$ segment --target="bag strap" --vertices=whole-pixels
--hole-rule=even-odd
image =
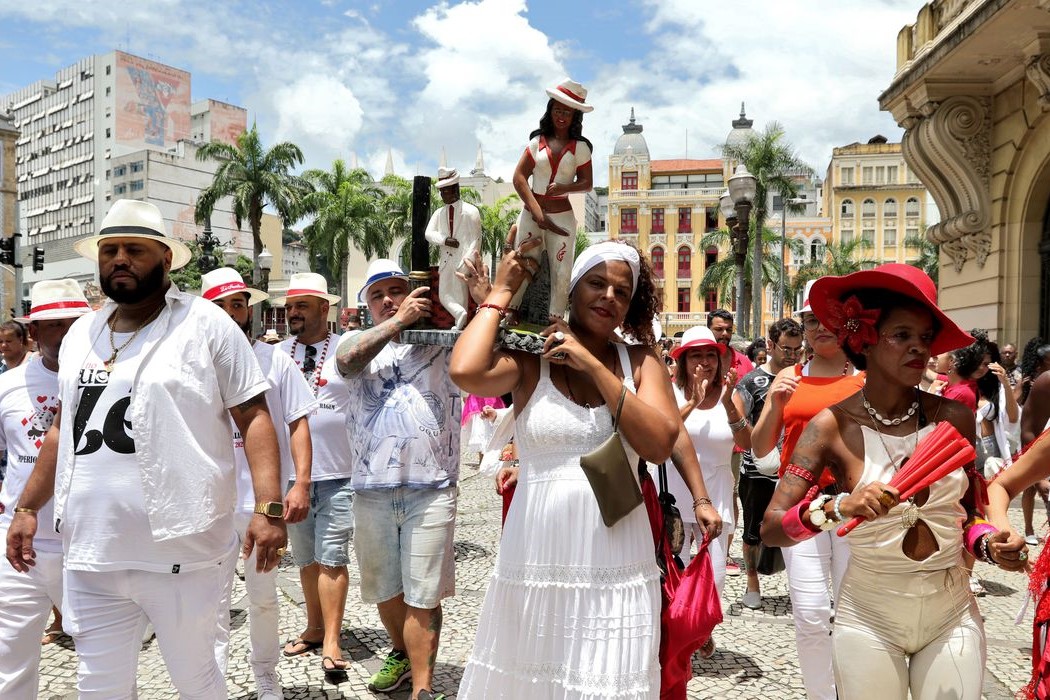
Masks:
[[[612,423],[614,430],[618,428],[622,409],[627,391],[628,391],[626,384],[622,385],[622,387],[618,402]]]
[[[666,461],[659,464],[658,469],[659,491],[661,495],[668,492],[667,478],[666,465]]]

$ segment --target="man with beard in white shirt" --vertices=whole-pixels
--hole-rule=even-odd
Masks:
[[[74,320],[92,311],[77,282],[69,279],[37,282],[32,288],[28,330],[38,347],[38,355],[0,376],[0,450],[7,450],[9,466],[0,494],[0,534],[6,542],[7,529],[47,433],[58,410],[58,355],[62,341]],[[37,566],[27,572],[20,572],[6,564],[0,565],[0,697],[11,700],[34,700],[37,696],[39,683],[40,639],[52,607],[60,608],[62,601],[62,539],[53,526],[52,508],[49,504],[44,509],[36,539]]]
[[[266,400],[277,433],[281,462],[281,486],[287,489],[284,500],[284,520],[289,525],[302,521],[308,513],[312,451],[308,417],[319,405],[303,376],[287,354],[264,342],[252,340],[250,307],[268,298],[266,292],[248,287],[235,269],[223,267],[203,275],[201,296],[222,308],[247,336],[269,385]],[[254,557],[245,561],[245,586],[249,603],[250,661],[255,678],[258,700],[278,700],[284,696],[277,673],[279,656],[278,623],[277,568],[261,573],[256,571]],[[237,503],[235,517],[236,532],[242,540],[253,514],[254,498],[250,471],[246,460],[243,438],[234,424],[234,446],[237,464]],[[222,607],[216,653],[221,668],[225,671],[230,633],[229,605],[233,580],[231,575],[225,602]]]
[[[229,695],[214,652],[220,605],[238,551],[232,512],[237,491],[230,415],[243,433],[257,506],[242,549],[246,557],[256,552],[259,571],[273,569],[286,542],[277,440],[264,395],[268,385],[245,337],[214,304],[179,291],[168,275],[192,257],[186,245],[167,236],[163,217],[155,204],[118,199],[103,220],[99,235],[78,240],[75,250],[98,263],[100,286],[112,302],[78,320],[70,329],[60,351],[59,408],[7,533],[7,558],[17,571],[26,572],[36,564],[35,542],[39,512],[53,495],[55,530],[62,534],[65,560],[63,607],[65,626],[74,639],[79,659],[78,688],[80,700],[134,697],[141,632],[151,623],[176,692],[184,699],[221,700]]]
[[[327,293],[327,281],[317,273],[297,273],[292,275],[286,296],[275,299],[273,303],[285,306],[288,325],[293,337],[281,343],[280,348],[292,357],[320,404],[309,418],[313,451],[309,512],[305,519],[289,528],[293,560],[300,569],[300,578],[307,611],[307,629],[284,646],[284,656],[295,656],[322,648],[322,669],[330,680],[338,683],[344,676],[349,663],[343,659],[339,641],[348,588],[349,541],[354,527],[350,448],[346,427],[349,389],[336,371],[335,355],[340,336],[328,330],[329,305],[339,303],[340,297]]]

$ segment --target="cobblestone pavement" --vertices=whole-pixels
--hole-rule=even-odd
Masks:
[[[707,662],[694,657],[694,677],[689,686],[689,698],[804,698],[797,662],[785,579],[782,574],[763,578],[764,607],[756,611],[740,606],[745,577],[728,577],[723,602],[725,621],[714,633],[719,649]],[[453,698],[474,638],[477,619],[497,548],[500,525],[500,501],[489,482],[467,467],[461,489],[456,536],[457,595],[445,602],[445,620],[434,686]],[[350,591],[344,623],[344,655],[352,661],[346,680],[335,686],[325,682],[320,656],[311,654],[280,661],[278,670],[288,698],[372,698],[366,687],[369,676],[378,669],[389,644],[374,606],[361,604],[358,595],[358,579],[352,565]],[[1031,610],[1019,627],[1013,621],[1023,601],[1024,578],[978,563],[977,571],[984,581],[988,594],[979,600],[988,635],[988,662],[984,696],[990,700],[1006,700],[1026,681],[1030,666]],[[243,583],[238,581],[234,596],[234,613],[228,681],[229,697],[242,700],[255,699],[254,681],[248,663],[249,647]],[[45,647],[42,663],[41,698],[58,699],[75,698],[75,654],[68,640]],[[288,558],[282,563],[279,578],[282,600],[281,639],[293,638],[306,624],[297,571]],[[144,646],[139,661],[139,698],[175,698],[155,640]],[[731,552],[740,560],[740,537],[735,537]],[[403,700],[409,695],[402,691],[386,697]],[[1014,510],[1015,526],[1020,524],[1020,510]]]

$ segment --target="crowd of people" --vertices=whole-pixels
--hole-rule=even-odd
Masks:
[[[547,90],[548,106],[514,172],[524,206],[493,275],[457,233],[465,215],[453,170],[438,183],[447,207],[433,221],[442,252],[441,295],[462,332],[454,346],[405,343],[404,332],[439,309],[393,260],[373,260],[358,295],[372,322],[366,329],[345,310],[335,334],[328,319],[341,302],[320,274],[295,274],[283,298],[289,333],[252,335],[251,307],[269,297],[226,267],[203,274],[200,296],[179,290],[168,275],[192,259],[187,245],[170,237],[157,207],[130,199],[114,202],[97,235],[77,241],[76,251],[96,263],[106,305],[93,310],[72,279],[37,282],[27,319],[0,324],[0,447],[6,458],[0,505],[7,564],[0,567],[0,699],[37,697],[42,636],[70,633],[78,654],[77,687],[81,698],[134,698],[139,642],[153,632],[180,698],[225,698],[235,562],[244,558],[253,675],[259,700],[282,698],[279,659],[316,653],[320,674],[335,684],[347,676],[340,635],[354,565],[363,602],[375,605],[391,646],[367,688],[380,694],[411,686],[411,700],[445,698],[433,685],[446,598],[455,594],[454,539],[464,423],[491,421],[471,448],[484,451],[505,511],[499,551],[457,698],[683,699],[693,651],[708,659],[718,652],[714,634],[726,576],[746,574],[742,606],[763,608],[761,574],[786,570],[802,683],[811,699],[901,698],[980,698],[987,641],[975,597],[984,593],[974,560],[1030,575],[1036,606],[1031,697],[1050,698],[1050,554],[1029,562],[1029,548],[1041,544],[1034,516],[1037,495],[1050,513],[1050,342],[998,345],[982,330],[964,331],[937,307],[936,285],[916,267],[893,264],[809,283],[799,310],[748,341],[736,338],[732,313],[720,308],[678,338],[658,338],[659,295],[647,257],[628,243],[608,241],[567,256],[575,221],[566,194],[592,189],[591,144],[582,134],[584,86],[567,81]],[[551,313],[538,354],[503,349],[499,341],[547,259]],[[289,553],[300,578],[307,621],[282,644],[275,567]],[[681,589],[708,597],[702,636],[685,644],[668,608],[701,603],[674,599],[669,582],[692,576],[706,584]],[[906,462],[940,440],[955,440],[957,465],[946,456]],[[1014,532],[1005,509],[1020,494],[1025,532]],[[728,554],[739,528],[744,570]],[[473,304],[449,292],[460,281]]]

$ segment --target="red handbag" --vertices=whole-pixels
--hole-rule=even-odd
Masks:
[[[660,567],[663,572],[662,585],[661,638],[659,656],[661,667],[661,700],[685,700],[686,686],[692,675],[692,655],[710,636],[715,626],[723,621],[720,599],[714,584],[713,572],[706,542],[702,543],[698,554],[683,571],[678,568],[664,529],[661,507],[653,481],[643,469],[642,492],[649,516]]]

